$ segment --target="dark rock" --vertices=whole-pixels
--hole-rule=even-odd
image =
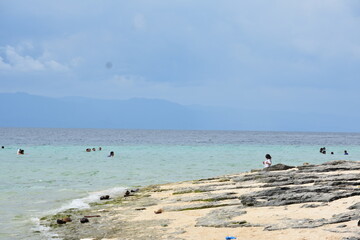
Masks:
[[[146,210],[146,208],[135,208],[135,210],[139,211]]]
[[[57,224],[66,224],[66,222],[65,221],[61,219],[57,219]]]
[[[70,217],[67,217],[62,219],[64,222],[72,222],[72,219]]]
[[[85,223],[89,222],[89,219],[84,217],[85,218],[81,218],[80,221],[81,223]]]
[[[360,202],[358,203],[357,203],[349,207],[347,208],[351,210],[357,209],[360,209]]]
[[[100,200],[106,200],[110,199],[110,196],[108,195],[103,195],[105,196],[102,196],[101,195]]]
[[[86,215],[88,216],[84,216],[84,218],[89,218],[102,217],[99,215]]]

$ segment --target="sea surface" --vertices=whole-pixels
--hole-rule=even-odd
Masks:
[[[98,201],[99,196],[106,194],[112,196],[122,195],[126,188],[134,188],[142,186],[217,176],[262,168],[262,162],[266,153],[272,154],[274,164],[301,165],[305,162],[316,164],[332,160],[360,160],[360,133],[270,132],[214,131],[137,130],[103,129],[56,129],[34,128],[0,128],[0,147],[0,239],[8,240],[25,239],[33,240],[54,238],[50,230],[39,225],[39,219],[46,215],[70,208],[87,208],[90,202]],[[319,154],[320,147],[326,147],[327,154]],[[18,148],[24,149],[25,155],[16,155]],[[86,152],[86,148],[96,148],[96,151]],[[108,157],[110,151],[114,151],[115,157]],[[344,150],[348,151],[350,155],[344,155]]]

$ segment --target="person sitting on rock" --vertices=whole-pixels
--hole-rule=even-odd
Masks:
[[[272,165],[272,161],[271,158],[272,158],[270,154],[266,154],[265,156],[266,160],[264,161],[263,162],[264,167],[267,168],[265,167],[270,167]]]

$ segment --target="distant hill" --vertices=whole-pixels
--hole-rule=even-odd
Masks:
[[[278,131],[360,131],[357,127],[351,125],[354,119],[349,120],[340,115],[327,115],[308,113],[281,112],[250,110],[239,110],[198,106],[186,106],[164,100],[135,98],[127,100],[103,100],[79,97],[54,98],[31,95],[26,93],[0,93],[0,127],[43,127],[66,128],[113,128],[136,129],[187,129],[210,130],[255,130]]]

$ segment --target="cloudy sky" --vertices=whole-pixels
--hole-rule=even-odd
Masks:
[[[45,0],[0,0],[0,92],[20,92],[53,97],[80,96],[104,99],[126,99],[135,97],[163,99],[186,105],[200,105],[244,109],[270,109],[276,111],[291,111],[303,113],[326,113],[339,112],[352,115],[360,103],[360,80],[360,2],[356,0],[251,0],[247,1],[231,0],[218,1],[208,0],[134,0],[130,1],[124,0],[51,1]]]

